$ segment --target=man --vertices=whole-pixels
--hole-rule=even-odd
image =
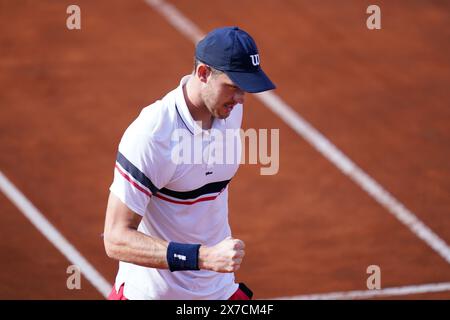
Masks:
[[[190,163],[174,161],[173,152],[179,141],[173,139],[175,131],[184,130],[197,145],[204,146],[212,143],[208,137],[212,131],[240,130],[245,92],[260,92],[276,88],[261,69],[258,51],[255,42],[248,33],[236,27],[227,27],[214,30],[196,45],[194,73],[183,78],[179,87],[169,93],[162,99],[143,109],[140,115],[126,130],[120,143],[106,214],[104,237],[105,248],[109,257],[120,261],[115,285],[108,299],[251,299],[252,292],[244,285],[235,283],[234,272],[238,270],[244,256],[244,244],[242,240],[232,238],[228,218],[228,183],[237,171],[240,159],[225,164],[212,161],[194,161]],[[207,160],[215,155],[205,152]]]

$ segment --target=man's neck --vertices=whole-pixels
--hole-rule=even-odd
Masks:
[[[211,114],[202,100],[200,96],[199,92],[195,86],[191,77],[183,87],[183,94],[189,111],[194,121],[200,121],[202,125],[202,129],[207,130],[211,128],[213,122],[213,118]]]

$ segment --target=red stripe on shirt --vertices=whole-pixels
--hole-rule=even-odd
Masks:
[[[139,185],[134,182],[126,173],[121,170],[117,164],[116,163],[115,167],[122,176],[127,180],[136,188],[140,191],[147,195],[147,196],[151,197],[151,193],[144,189]]]
[[[182,202],[184,201],[178,201],[167,198],[163,196],[159,193],[157,193],[156,196],[157,197],[166,201],[171,202],[177,204],[190,205],[194,204],[198,202],[204,201],[208,201],[216,199],[218,195],[214,196],[206,197],[202,198],[192,201],[188,201]]]

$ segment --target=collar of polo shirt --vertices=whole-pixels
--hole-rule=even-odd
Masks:
[[[183,91],[183,87],[187,82],[191,75],[186,75],[181,79],[179,87],[177,88],[176,99],[176,107],[179,114],[187,128],[193,135],[204,134],[209,134],[209,130],[203,130],[199,123],[194,120],[189,110],[184,97]],[[212,129],[217,129],[221,130],[226,127],[226,119],[221,119],[215,118],[212,125]]]

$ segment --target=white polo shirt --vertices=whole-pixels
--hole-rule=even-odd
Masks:
[[[241,143],[239,138],[233,139],[234,149],[228,138],[225,143],[216,137],[225,137],[227,132],[239,130],[242,122],[242,105],[236,105],[227,119],[214,119],[211,131],[202,130],[192,117],[185,102],[182,87],[191,76],[184,76],[178,87],[163,98],[144,108],[132,124],[128,127],[120,141],[111,192],[115,195],[133,211],[143,217],[138,228],[140,232],[168,241],[184,243],[196,243],[213,246],[232,234],[228,220],[228,185],[238,168],[240,159]],[[117,291],[124,282],[124,295],[129,299],[228,299],[238,288],[233,273],[220,273],[204,270],[171,272],[165,269],[148,268],[129,263],[120,262],[115,284]],[[192,155],[193,161],[180,161],[176,155],[186,158],[188,148],[179,153],[181,147],[192,143],[201,147],[202,152],[199,160],[197,147],[196,156]],[[235,150],[235,157],[220,157],[221,152],[230,154],[229,150]]]

